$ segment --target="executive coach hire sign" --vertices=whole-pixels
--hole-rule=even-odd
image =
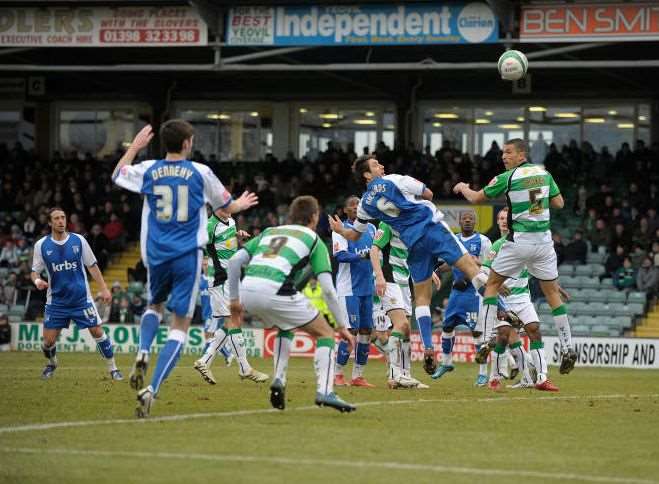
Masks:
[[[7,8],[0,8],[0,46],[37,47],[172,46],[207,44],[207,26],[194,9],[185,6],[163,7],[136,6],[112,8],[99,7]]]
[[[489,6],[483,2],[462,3],[438,3],[420,4],[393,3],[380,5],[346,6],[301,6],[275,7],[254,6],[234,7],[228,12],[226,29],[227,43],[231,45],[380,45],[485,43],[498,41],[498,20]]]

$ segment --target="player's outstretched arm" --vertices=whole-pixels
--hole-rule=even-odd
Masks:
[[[375,286],[377,295],[381,297],[384,296],[386,289],[386,281],[380,264],[381,252],[380,248],[374,244],[370,250],[370,259],[374,274],[375,278]]]
[[[154,135],[151,124],[147,124],[135,137],[126,151],[115,167],[112,175],[112,179],[115,179],[118,173],[123,166],[131,164],[137,156],[141,150],[147,147]]]
[[[232,214],[240,212],[248,209],[258,204],[258,196],[254,193],[249,192],[245,191],[238,199],[234,200],[227,206],[223,210]]]
[[[110,303],[112,298],[109,290],[106,284],[98,265],[93,265],[88,267],[88,270],[93,278],[99,286],[101,299],[106,303]]]
[[[483,190],[477,191],[472,190],[467,183],[461,182],[454,186],[453,191],[457,194],[461,194],[471,203],[481,203],[486,201],[487,199]]]
[[[361,233],[353,229],[350,229],[343,226],[343,223],[337,215],[332,216],[328,216],[329,222],[330,227],[332,231],[337,233],[349,240],[353,241],[357,241],[361,237]]]

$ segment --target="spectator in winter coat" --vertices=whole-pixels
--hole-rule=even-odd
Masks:
[[[637,290],[646,292],[648,294],[648,298],[654,299],[656,295],[659,282],[659,268],[653,266],[653,261],[647,256],[643,261],[640,268],[637,273],[636,280]]]

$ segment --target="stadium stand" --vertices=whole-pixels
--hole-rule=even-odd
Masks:
[[[596,153],[584,142],[581,149],[571,144],[558,148],[552,144],[545,160],[546,165],[556,173],[570,209],[556,212],[554,230],[563,239],[555,241],[558,253],[567,254],[562,240],[573,241],[575,233],[583,234],[585,258],[564,262],[559,267],[562,284],[572,295],[572,310],[576,334],[622,335],[641,322],[656,324],[656,312],[641,318],[655,307],[659,269],[659,227],[656,168],[659,164],[659,147],[628,152],[623,145],[607,166],[603,177],[622,172],[615,189],[598,179],[585,179],[577,167],[607,160],[606,151]],[[0,300],[13,322],[42,309],[38,303],[40,296],[29,282],[30,248],[33,242],[47,231],[46,212],[49,206],[60,205],[69,213],[69,229],[85,235],[96,253],[108,283],[117,283],[122,291],[109,309],[108,320],[116,320],[131,309],[130,323],[143,305],[140,281],[129,275],[139,261],[139,249],[136,244],[141,205],[139,199],[113,188],[109,177],[110,163],[96,161],[88,153],[81,161],[76,153],[64,158],[57,152],[49,163],[43,163],[17,143],[12,149],[0,144],[0,158],[8,160],[0,191],[0,246]],[[195,152],[195,161],[209,164],[235,194],[246,189],[256,191],[262,201],[259,209],[236,218],[238,226],[254,235],[285,220],[286,204],[299,194],[318,193],[327,213],[335,212],[343,197],[358,190],[350,181],[350,167],[357,154],[328,142],[328,148],[313,161],[307,157],[297,160],[291,154],[281,161],[270,154],[265,161],[219,163],[216,156]],[[375,151],[388,170],[426,179],[439,200],[449,203],[457,197],[449,190],[457,177],[471,177],[472,185],[478,187],[503,169],[496,142],[487,155],[492,163],[477,155],[472,158],[446,144],[432,155],[429,148],[393,150],[381,142]],[[638,187],[638,170],[647,170],[646,186]],[[539,313],[547,319],[547,308],[540,302]],[[622,169],[631,159],[637,170]],[[321,234],[328,236],[327,226],[320,226]],[[607,227],[604,235],[598,227]]]

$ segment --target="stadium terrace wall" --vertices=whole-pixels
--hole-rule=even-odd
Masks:
[[[659,339],[629,338],[591,338],[575,337],[573,341],[578,354],[577,366],[643,369],[659,369]],[[41,351],[42,325],[35,322],[11,323],[12,329],[11,349],[17,351]],[[252,357],[271,357],[274,352],[274,341],[277,331],[271,329],[243,328],[247,356]],[[139,325],[107,324],[103,328],[113,341],[116,354],[134,354],[139,348]],[[63,331],[57,343],[57,349],[61,352],[96,352],[96,344],[88,331],[79,331],[75,326]],[[475,354],[473,339],[469,333],[457,334],[454,349],[454,357],[457,362],[473,362]],[[296,332],[291,351],[293,357],[313,357],[315,346],[313,339],[306,332]],[[202,353],[204,345],[203,328],[196,325],[188,330],[188,337],[184,353],[188,355],[198,355]],[[560,353],[558,337],[543,337],[549,364],[558,365]],[[411,336],[413,361],[422,361],[424,352],[419,334],[415,332]],[[168,328],[164,326],[159,329],[153,349],[156,353],[165,345]],[[438,356],[441,351],[440,333],[433,333],[433,343]],[[381,355],[372,347],[371,357],[381,359]],[[524,343],[528,348],[528,340],[524,337]]]

